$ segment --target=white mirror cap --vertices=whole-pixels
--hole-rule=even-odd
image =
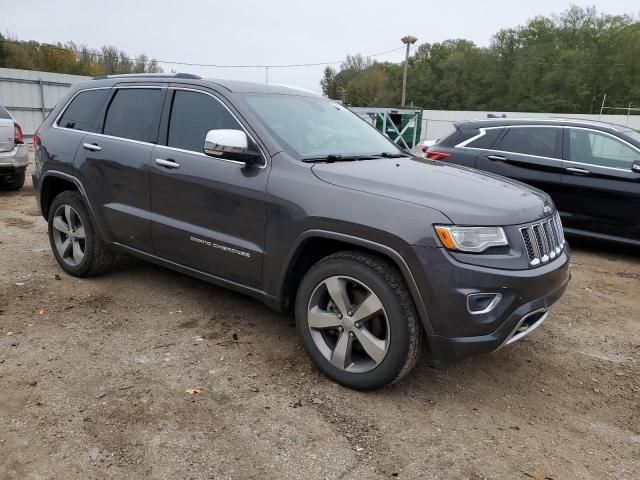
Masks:
[[[239,152],[246,152],[248,149],[248,139],[246,134],[243,130],[227,129],[217,129],[208,131],[205,140],[204,149],[206,153]]]

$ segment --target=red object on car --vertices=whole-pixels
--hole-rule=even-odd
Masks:
[[[451,156],[452,155],[451,153],[441,152],[434,150],[430,147],[427,148],[423,147],[423,151],[425,152],[426,156],[426,158],[433,160],[442,160],[447,158]]]
[[[14,142],[17,146],[17,144],[22,144],[24,143],[24,139],[22,130],[19,124],[15,122],[14,123]]]

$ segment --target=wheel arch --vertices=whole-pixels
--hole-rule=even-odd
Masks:
[[[49,209],[56,196],[65,191],[74,190],[79,191],[92,216],[93,216],[92,210],[82,183],[74,176],[63,172],[51,170],[45,173],[41,183],[39,195],[41,212],[44,218],[48,219]]]
[[[427,335],[433,334],[433,329],[423,299],[414,277],[407,263],[400,253],[391,247],[366,239],[346,234],[322,230],[308,230],[298,237],[285,262],[286,268],[279,283],[279,295],[285,303],[285,310],[293,304],[299,282],[310,267],[321,259],[338,251],[351,250],[367,252],[387,260],[397,267],[408,289],[417,311],[421,322]]]

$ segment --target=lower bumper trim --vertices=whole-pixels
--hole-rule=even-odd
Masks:
[[[537,328],[544,322],[551,312],[551,309],[540,309],[524,316],[516,325],[511,334],[507,337],[505,341],[499,348],[513,343],[527,336]]]

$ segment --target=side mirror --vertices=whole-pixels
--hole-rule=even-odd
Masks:
[[[245,132],[241,130],[225,129],[209,130],[205,139],[203,150],[206,155],[236,161],[243,162],[248,166],[254,165],[260,163],[262,157],[258,151],[249,148],[249,140]]]
[[[637,160],[633,162],[631,169],[633,172],[638,173],[640,174],[640,160]]]

